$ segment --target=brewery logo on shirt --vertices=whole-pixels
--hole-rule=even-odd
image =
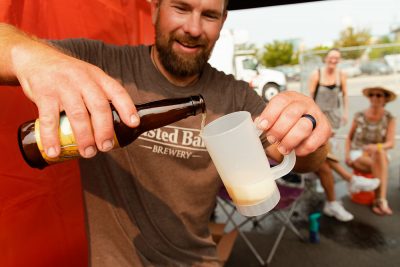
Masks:
[[[179,158],[188,159],[194,157],[201,157],[206,151],[205,145],[200,135],[200,130],[173,126],[166,126],[164,127],[148,131],[144,133],[138,138],[142,141],[140,145],[141,147],[152,150],[153,153],[167,155]]]

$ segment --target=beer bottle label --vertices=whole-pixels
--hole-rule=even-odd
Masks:
[[[80,157],[78,149],[69,120],[65,115],[60,118],[59,129],[59,137],[61,149],[59,156],[54,158],[51,158],[47,156],[43,148],[40,138],[40,126],[38,118],[35,122],[35,136],[37,144],[42,156],[49,164],[57,162],[61,162],[67,160],[75,158]]]
[[[61,116],[59,124],[59,137],[61,149],[59,156],[54,158],[48,157],[43,148],[40,138],[40,126],[38,118],[35,122],[35,136],[38,147],[44,160],[50,164],[53,163],[60,162],[80,157],[79,151],[76,142],[75,138],[73,134],[72,128],[68,119],[67,116]],[[120,147],[118,141],[114,134],[114,148]]]

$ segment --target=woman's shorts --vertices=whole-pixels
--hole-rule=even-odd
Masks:
[[[353,162],[354,161],[362,156],[364,152],[362,151],[364,150],[350,150],[350,158]],[[391,157],[387,152],[386,155],[389,162],[391,158]]]
[[[350,153],[350,158],[353,162],[354,161],[363,155],[363,150],[351,150]]]

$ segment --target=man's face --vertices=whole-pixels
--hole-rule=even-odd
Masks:
[[[208,60],[215,44],[218,38],[225,19],[224,6],[224,0],[162,0],[158,7],[155,20],[156,42],[156,47],[159,54],[159,58],[164,68],[170,73],[179,77],[186,77],[199,74]]]

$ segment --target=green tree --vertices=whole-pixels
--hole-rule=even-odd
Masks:
[[[285,41],[280,41],[276,40],[271,43],[264,45],[264,51],[261,58],[261,63],[268,67],[274,67],[282,65],[292,64],[298,62],[298,58],[296,61],[296,55],[293,50],[293,44],[289,42]]]
[[[327,51],[332,48],[332,47],[324,45],[320,45],[313,47],[314,48],[308,50],[307,53],[309,53],[314,57],[316,56],[320,58],[321,62],[322,62],[325,56]],[[314,52],[316,53],[313,53]]]
[[[390,36],[386,35],[381,37],[376,41],[376,44],[393,44],[393,46],[384,47],[376,48],[371,49],[371,50],[368,55],[370,59],[378,59],[382,58],[387,55],[395,54],[399,54],[400,52],[400,45],[399,43],[395,43]]]
[[[376,43],[379,44],[385,44],[394,43],[394,42],[390,36],[389,35],[386,35],[382,36],[378,39]]]
[[[294,54],[292,55],[290,65],[295,65],[299,64],[299,57],[300,53],[301,52],[297,51],[292,53]]]
[[[349,27],[340,32],[340,34],[339,39],[334,42],[334,46],[340,48],[345,47],[349,47],[369,45],[371,40],[371,35],[370,30],[366,29],[356,30],[352,27]],[[356,51],[349,51],[343,56],[346,58],[354,59],[358,58],[362,55],[363,51],[359,50],[354,50]]]
[[[311,51],[320,52],[317,54],[319,54],[322,59],[326,54],[326,50],[327,51],[329,50],[332,49],[332,47],[324,45],[319,45],[311,49]],[[323,52],[324,50],[325,52]]]

